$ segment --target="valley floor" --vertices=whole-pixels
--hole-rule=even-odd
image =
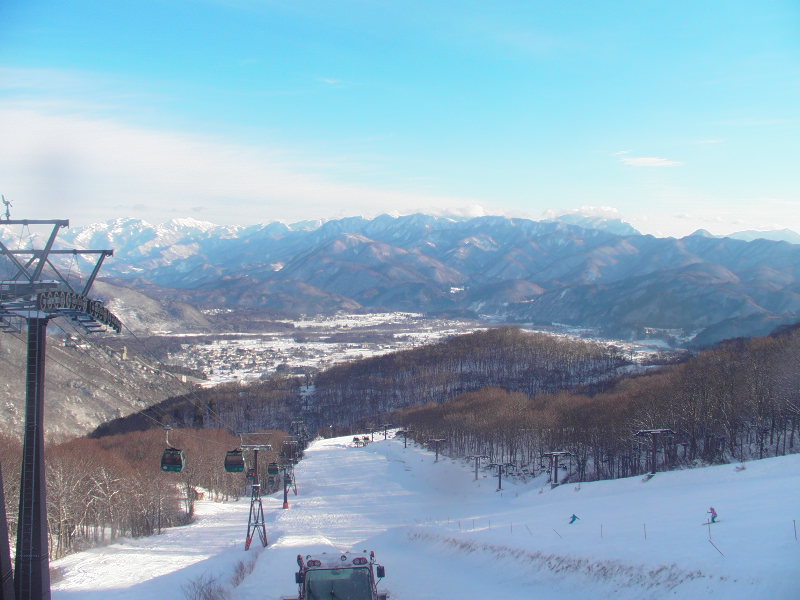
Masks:
[[[393,439],[377,441],[364,448],[350,447],[351,436],[313,442],[296,470],[299,495],[290,495],[290,510],[281,510],[282,497],[265,498],[269,547],[243,550],[250,501],[222,504],[200,502],[197,523],[153,537],[131,540],[73,555],[54,563],[63,573],[63,580],[53,584],[53,600],[116,598],[144,600],[184,599],[184,588],[192,581],[214,578],[226,587],[230,600],[275,600],[295,593],[296,554],[351,549],[372,549],[388,573],[381,585],[397,600],[463,600],[500,598],[575,599],[614,597],[619,599],[702,598],[714,596],[728,600],[796,598],[800,585],[800,546],[794,524],[800,519],[800,454],[751,462],[743,469],[728,465],[658,474],[645,483],[641,477],[550,488],[541,478],[524,484],[503,480],[504,491],[496,491],[498,479],[485,472],[475,481],[471,465],[443,458],[436,464],[431,453]],[[252,563],[253,571],[234,586],[232,578],[238,562]],[[720,523],[704,527],[710,505],[720,513]],[[580,519],[568,525],[572,513]]]

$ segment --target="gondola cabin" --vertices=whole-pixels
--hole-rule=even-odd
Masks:
[[[224,467],[227,472],[237,473],[245,471],[245,463],[242,449],[237,449],[227,452],[224,461]]]
[[[182,472],[186,463],[185,455],[182,450],[170,447],[164,450],[161,460],[161,470],[165,472]]]

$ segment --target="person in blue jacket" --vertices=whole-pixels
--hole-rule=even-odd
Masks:
[[[569,524],[572,524],[578,520],[579,520],[579,518],[576,514],[572,514],[569,521]]]

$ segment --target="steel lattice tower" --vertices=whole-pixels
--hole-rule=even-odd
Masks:
[[[113,250],[53,250],[58,231],[70,223],[66,220],[6,220],[0,221],[4,225],[48,225],[53,227],[42,249],[10,249],[0,240],[0,255],[10,262],[14,273],[11,279],[0,281],[0,329],[10,329],[19,320],[27,323],[26,402],[17,540],[14,573],[15,600],[50,600],[50,587],[44,448],[44,424],[43,419],[46,346],[46,331],[49,320],[62,316],[68,317],[89,332],[111,329],[120,333],[121,322],[99,302],[87,297],[105,257],[113,255]],[[63,254],[99,255],[93,271],[80,291],[73,289],[68,277],[64,277],[50,258]],[[56,279],[45,279],[45,266],[49,276]],[[1,530],[6,525],[3,511]]]
[[[272,445],[266,444],[241,444],[242,450],[249,449],[254,451],[254,463],[253,467],[255,474],[255,480],[251,486],[251,499],[247,533],[245,544],[245,550],[249,550],[253,538],[256,532],[258,533],[262,546],[266,547],[268,543],[261,493],[261,487],[259,479],[258,464],[258,452],[261,450],[270,450]]]

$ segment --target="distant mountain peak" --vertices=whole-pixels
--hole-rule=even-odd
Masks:
[[[704,229],[698,229],[692,233],[688,236],[686,237],[696,237],[713,238],[717,237],[708,231]]]
[[[732,233],[726,237],[747,241],[753,241],[757,239],[763,239],[773,241],[783,241],[795,244],[800,244],[800,234],[787,228],[776,230],[748,230]]]
[[[786,228],[777,230],[746,230],[724,235],[715,235],[704,229],[699,229],[686,237],[696,237],[713,238],[717,239],[726,238],[749,242],[757,240],[780,241],[796,244],[800,244],[800,234],[789,229]]]
[[[166,227],[184,230],[189,229],[207,231],[218,228],[220,226],[211,222],[199,220],[191,217],[184,217],[182,218],[175,218],[170,220],[163,225]]]
[[[325,222],[324,220],[320,219],[314,219],[310,220],[306,220],[292,223],[287,227],[293,231],[312,231],[320,228]]]
[[[545,213],[546,221],[553,221],[581,227],[585,229],[593,229],[624,236],[633,235],[642,235],[639,231],[621,218],[617,210],[609,207],[585,207],[576,209],[561,213],[556,213],[552,211]]]

